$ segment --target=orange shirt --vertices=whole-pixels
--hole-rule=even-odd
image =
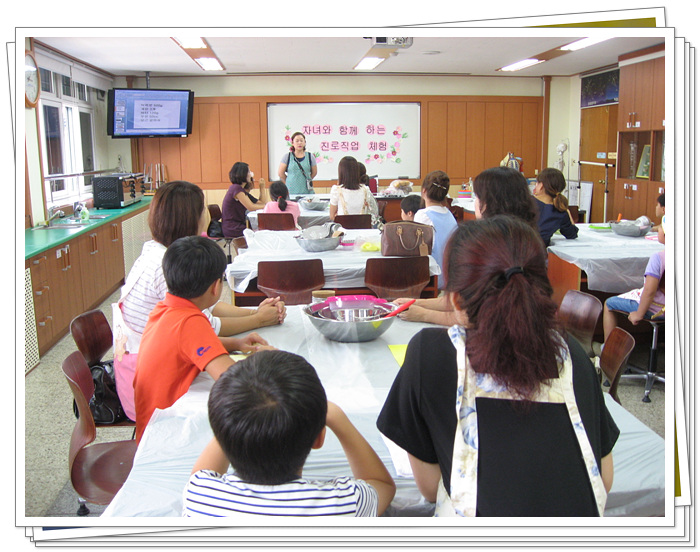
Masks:
[[[169,294],[156,305],[150,315],[141,339],[134,381],[134,390],[136,417],[136,439],[139,441],[147,424],[156,408],[165,409],[186,393],[195,377],[216,357],[228,354],[205,315],[191,301]]]

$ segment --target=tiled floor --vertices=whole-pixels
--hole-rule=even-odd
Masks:
[[[25,425],[26,429],[25,448],[25,512],[27,517],[44,516],[74,516],[77,509],[77,497],[69,485],[68,462],[68,447],[75,420],[72,410],[72,395],[59,366],[67,355],[77,350],[70,334],[52,348],[41,360],[40,364],[25,377]],[[641,403],[643,385],[641,381],[621,381],[619,388],[619,395],[624,407],[644,423],[663,437],[665,392],[663,384],[656,383],[651,394],[652,403]],[[132,428],[103,428],[98,431],[98,440],[118,440],[131,438]],[[632,355],[631,362],[645,367],[648,353],[648,343],[639,343]],[[111,303],[118,298],[118,291],[102,304],[102,308],[111,324]],[[103,508],[90,506],[94,516],[99,515]],[[230,300],[230,295],[226,294],[221,300]]]

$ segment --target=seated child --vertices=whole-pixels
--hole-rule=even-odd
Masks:
[[[656,203],[655,210],[655,214],[657,218],[663,218],[665,215],[665,193],[663,193],[658,196]],[[652,227],[652,231],[658,232],[661,227],[661,223]]]
[[[603,320],[605,341],[617,324],[616,316],[612,309],[629,313],[628,318],[631,323],[637,325],[642,318],[651,319],[664,318],[665,306],[665,250],[652,254],[645,270],[644,287],[607,299],[604,305]],[[663,225],[659,231],[659,243],[665,243],[665,235]]]
[[[295,225],[298,227],[298,219],[300,212],[300,208],[297,202],[288,201],[289,197],[289,193],[286,184],[280,181],[273,181],[269,187],[269,192],[271,201],[266,204],[263,210],[264,213],[291,213],[293,216]]]
[[[395,493],[395,484],[381,460],[337,405],[327,401],[324,389],[313,367],[303,357],[287,352],[275,350],[260,352],[238,362],[215,383],[209,395],[208,414],[214,436],[196,462],[184,494],[183,517],[228,516],[247,514],[286,516],[380,516],[390,503]],[[312,481],[302,477],[302,469],[312,448],[319,449],[323,444],[327,426],[336,435],[345,452],[354,477],[340,477],[327,481]],[[227,473],[230,462],[234,473]]]
[[[421,201],[421,197],[418,195],[412,194],[403,198],[400,204],[401,210],[401,216],[402,220],[407,221],[414,221],[414,217],[416,212],[420,209]]]
[[[216,303],[220,298],[227,261],[223,249],[210,239],[199,236],[190,236],[178,239],[169,246],[163,257],[163,271],[168,289],[165,299],[157,304],[149,316],[141,341],[134,379],[134,398],[136,414],[136,440],[140,439],[147,424],[156,408],[164,409],[170,406],[188,390],[191,383],[201,371],[207,371],[215,380],[234,363],[202,310]],[[233,350],[253,352],[268,344],[256,332],[242,338],[233,338]]]

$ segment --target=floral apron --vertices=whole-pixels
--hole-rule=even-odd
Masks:
[[[456,405],[457,423],[453,453],[451,477],[451,493],[448,494],[441,479],[438,488],[435,516],[475,516],[477,503],[478,429],[476,402],[477,397],[518,400],[488,374],[477,374],[471,368],[466,353],[466,335],[463,327],[456,325],[449,329],[449,336],[456,350],[458,371]],[[598,508],[599,515],[603,516],[607,496],[599,469],[576,404],[573,386],[571,358],[566,344],[561,340],[562,364],[559,377],[548,380],[540,385],[540,390],[532,400],[541,402],[566,404],[570,419],[582,454]]]

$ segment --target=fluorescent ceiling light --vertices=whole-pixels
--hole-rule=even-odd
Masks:
[[[560,50],[574,51],[582,49],[604,41],[609,40],[609,38],[600,38],[590,37],[582,39],[561,47]]]
[[[183,49],[200,49],[207,48],[207,45],[204,40],[200,37],[172,37]]]
[[[224,69],[220,63],[217,58],[195,58],[195,61],[206,71],[220,71]]]
[[[379,57],[364,57],[354,68],[354,70],[371,70],[375,68],[382,62],[386,59],[385,58]]]
[[[524,69],[535,65],[544,62],[545,60],[530,58],[532,59],[525,59],[507,66],[500,68],[499,71],[516,71]]]

